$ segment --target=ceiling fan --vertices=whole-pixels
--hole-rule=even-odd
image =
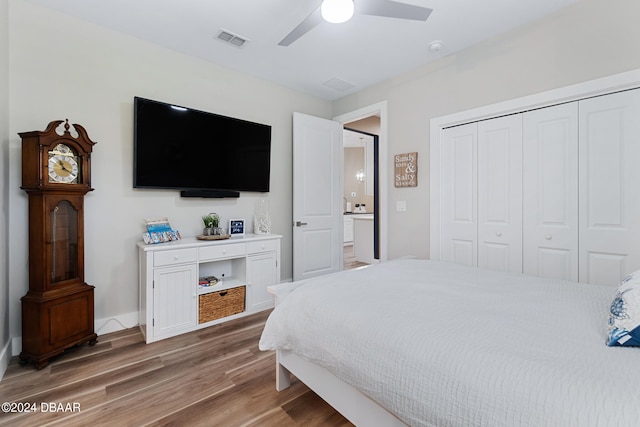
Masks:
[[[288,46],[318,25],[324,21],[335,23],[345,22],[351,18],[355,12],[362,14],[411,20],[426,21],[433,9],[387,0],[323,0],[321,5],[306,18],[284,38],[277,44],[281,46]]]

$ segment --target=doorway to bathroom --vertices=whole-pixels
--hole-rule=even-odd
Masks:
[[[379,191],[379,178],[378,174],[379,156],[379,136],[376,132],[380,126],[380,119],[376,115],[353,122],[344,124],[343,137],[344,153],[343,194],[344,232],[343,251],[343,269],[349,269],[378,262],[380,258]]]

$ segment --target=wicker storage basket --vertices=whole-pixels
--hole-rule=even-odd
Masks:
[[[234,288],[213,292],[199,296],[199,324],[204,323],[243,312],[245,309],[245,286],[240,286]]]

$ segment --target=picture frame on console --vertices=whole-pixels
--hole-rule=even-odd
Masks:
[[[244,236],[245,234],[245,220],[243,219],[231,219],[229,222],[229,233],[232,237],[235,236]]]

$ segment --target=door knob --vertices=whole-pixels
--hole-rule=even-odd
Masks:
[[[550,235],[546,235],[545,238],[547,240],[551,240],[552,238],[552,236]]]
[[[298,227],[305,225],[307,225],[307,223],[306,222],[296,221],[294,225]]]

